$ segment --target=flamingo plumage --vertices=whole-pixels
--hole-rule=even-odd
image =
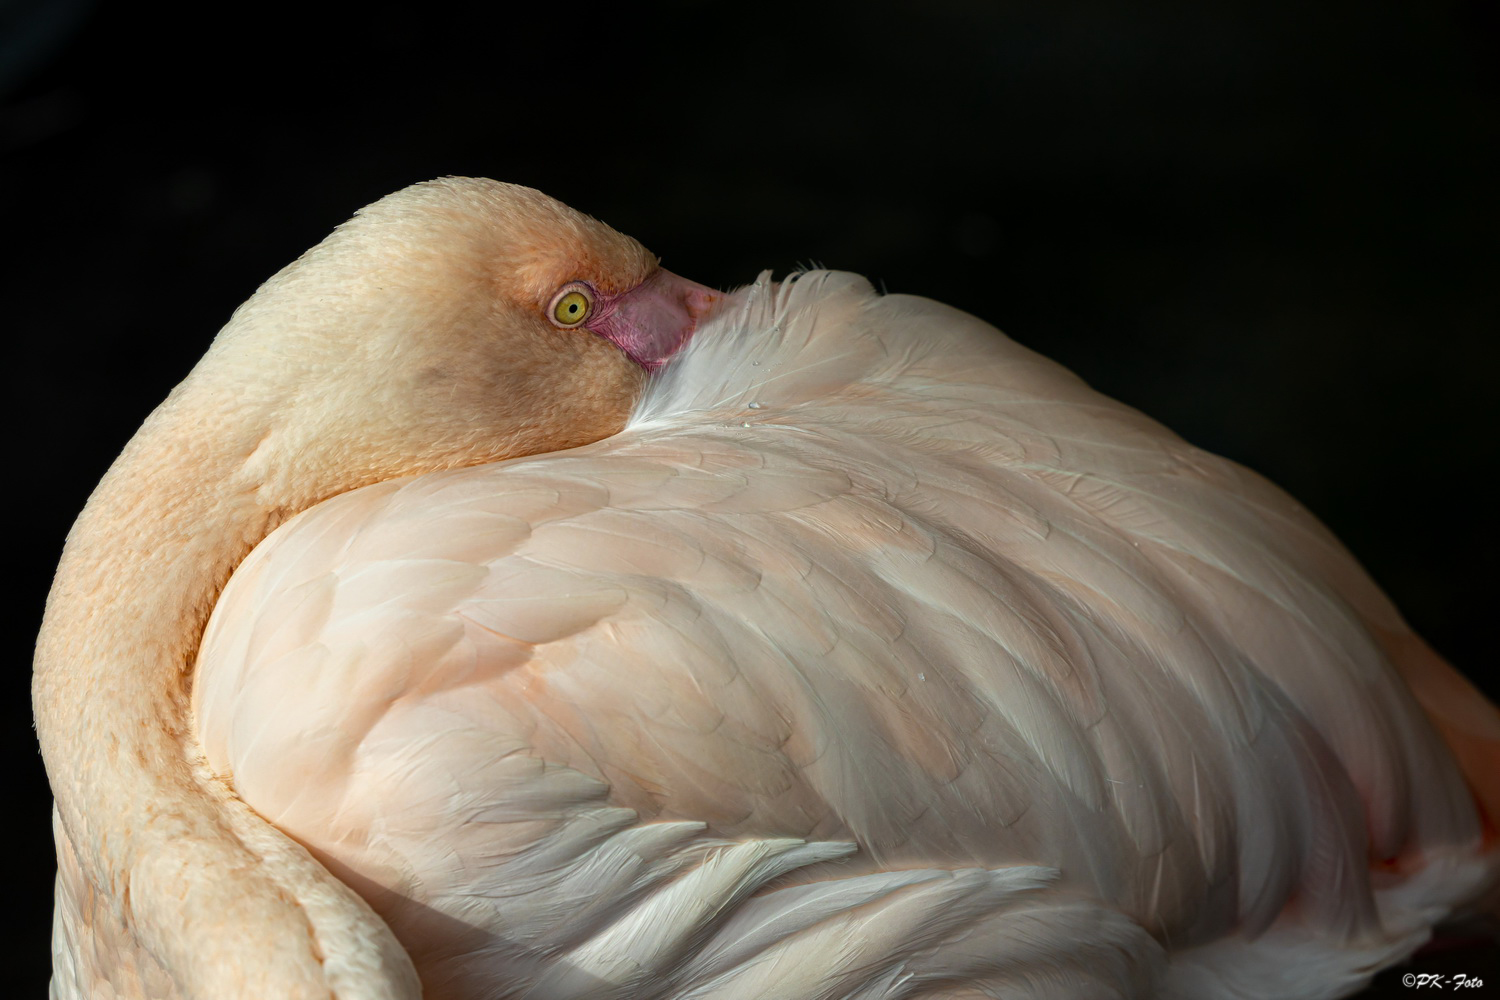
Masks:
[[[720,295],[665,274],[638,244],[526,188],[450,177],[378,201],[256,293],[110,471],[71,536],[38,647],[37,722],[57,800],[59,863],[53,996],[622,997],[1311,997],[1349,994],[1495,885],[1500,714],[1421,642],[1349,554],[1304,508],[1256,474],[1202,451],[971,316],[923,298],[878,294],[860,277],[821,270]],[[568,291],[581,288],[589,320],[559,322]]]

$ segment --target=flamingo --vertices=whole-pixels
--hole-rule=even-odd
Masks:
[[[1414,635],[1358,564],[1303,507],[1253,472],[1200,450],[973,317],[924,298],[878,294],[859,276],[821,270],[720,294],[665,271],[637,242],[533,190],[483,179],[447,178],[406,188],[369,206],[255,292],[109,469],[68,537],[37,646],[33,706],[52,789],[58,862],[52,996],[432,998],[1322,997],[1350,994],[1496,885],[1500,713]]]

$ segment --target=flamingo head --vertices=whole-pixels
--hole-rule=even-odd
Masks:
[[[249,452],[242,472],[275,507],[298,509],[327,496],[383,479],[575,447],[613,434],[623,427],[648,377],[684,345],[722,294],[666,272],[641,244],[533,189],[476,178],[446,178],[410,186],[369,205],[265,284],[238,310],[178,394],[204,389],[240,401],[225,423],[241,426]]]

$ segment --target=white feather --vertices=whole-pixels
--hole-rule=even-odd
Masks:
[[[624,433],[585,448],[377,486],[336,498],[284,525],[240,567],[218,605],[199,659],[193,706],[206,756],[248,802],[361,889],[411,952],[430,993],[469,997],[854,998],[935,996],[1308,997],[1343,995],[1420,944],[1431,924],[1493,879],[1472,801],[1451,758],[1403,687],[1379,637],[1407,631],[1394,610],[1336,541],[1297,504],[1256,475],[1197,449],[973,318],[924,299],[876,295],[860,277],[822,272],[746,288],[649,387]],[[1412,859],[1406,878],[1371,884],[1370,857]]]

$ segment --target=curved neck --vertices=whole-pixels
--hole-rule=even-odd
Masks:
[[[155,412],[105,476],[71,531],[49,599],[36,654],[33,693],[37,729],[60,821],[99,922],[120,927],[176,980],[181,996],[335,996],[352,987],[369,996],[415,996],[415,979],[405,955],[373,912],[294,844],[256,816],[205,769],[190,734],[188,698],[192,661],[211,608],[233,567],[288,511],[269,506],[243,470],[261,434],[250,426],[235,434],[184,403],[186,384]]]

